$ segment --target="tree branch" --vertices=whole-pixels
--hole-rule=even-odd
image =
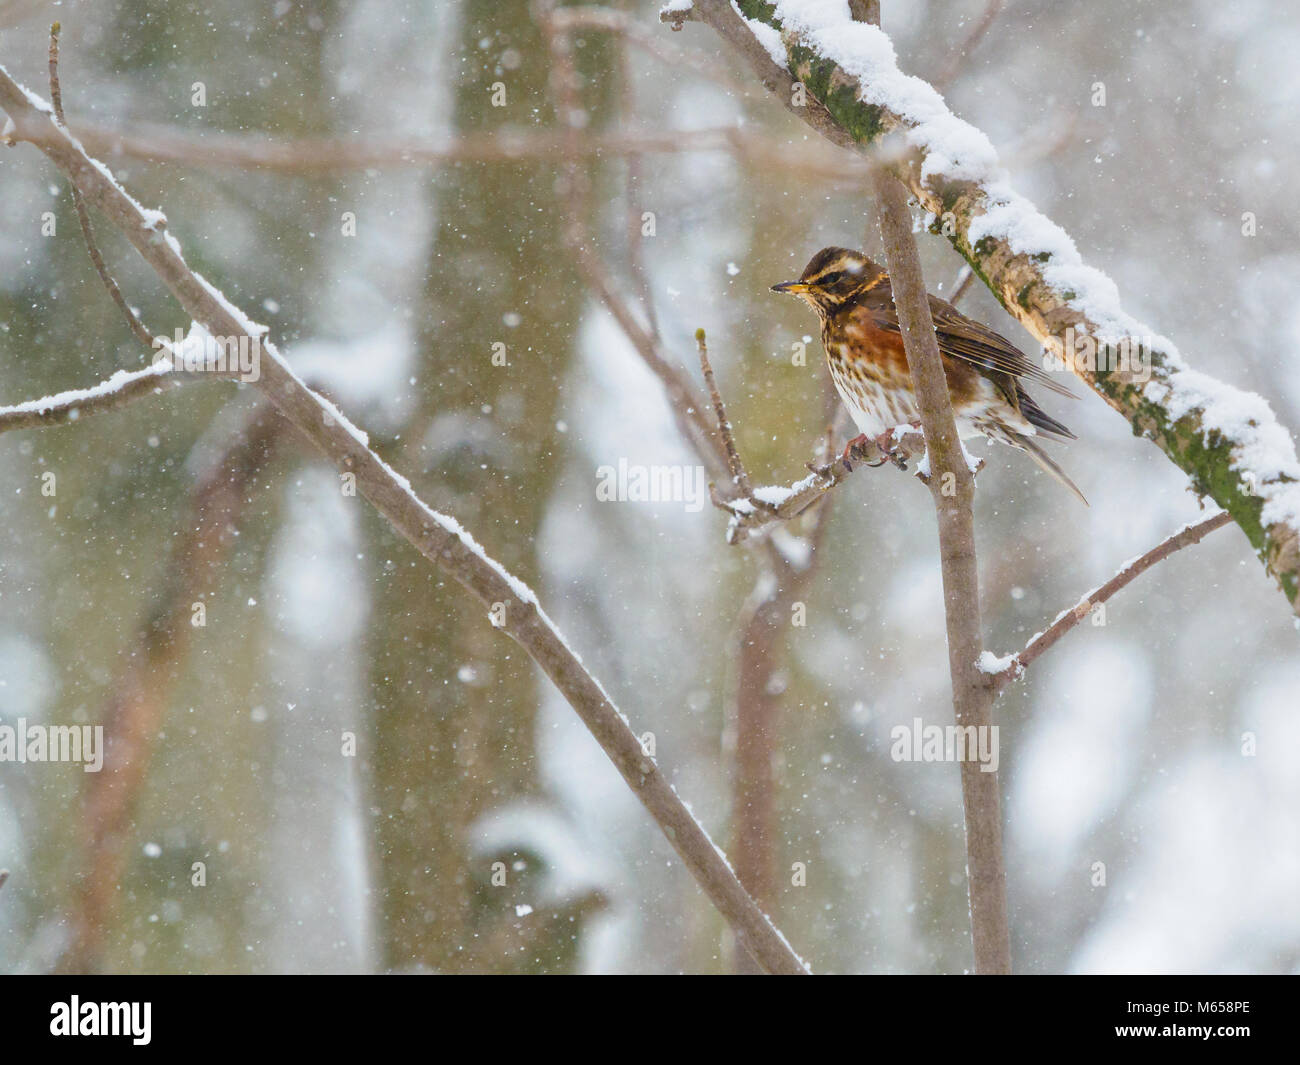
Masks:
[[[788,630],[793,606],[804,598],[813,578],[828,525],[831,499],[822,499],[811,515],[811,528],[801,541],[791,540],[777,547],[773,538],[764,538],[760,572],[741,613],[736,656],[736,687],[734,703],[735,759],[733,794],[733,853],[737,875],[762,906],[776,906],[776,883],[777,787],[773,764],[780,729],[781,699],[771,683],[781,657],[781,635]],[[734,503],[746,502],[752,513],[775,514],[775,508],[756,497],[738,450],[708,356],[703,328],[696,333],[701,365],[732,474],[732,485],[743,493]],[[738,948],[735,968],[740,973],[753,972],[752,961]],[[827,467],[834,447],[828,434],[824,455]],[[732,510],[733,524],[729,529],[730,542],[739,512]],[[716,505],[724,506],[716,492],[712,493]],[[847,471],[850,467],[839,462],[836,468]]]
[[[992,26],[1003,9],[1005,0],[988,0],[984,11],[979,19],[972,27],[960,45],[951,52],[943,68],[934,76],[933,85],[940,90],[946,90],[956,78],[969,55],[978,45]]]
[[[131,131],[74,120],[70,128],[88,151],[102,157],[174,164],[194,168],[226,167],[297,176],[307,176],[379,168],[427,167],[438,168],[462,163],[507,164],[536,159],[561,159],[568,154],[564,132],[514,128],[488,133],[471,133],[446,141],[423,141],[406,138],[315,138],[279,139],[251,134],[208,133],[201,137],[167,126],[146,124]],[[779,170],[845,187],[859,186],[867,169],[859,159],[846,159],[818,142],[798,146],[797,152],[784,140],[730,125],[690,130],[627,129],[583,136],[580,150],[583,158],[718,151],[728,152],[757,169]]]
[[[106,380],[90,388],[71,390],[0,408],[0,433],[18,429],[52,427],[73,422],[84,416],[119,409],[142,397],[159,394],[194,378],[174,369],[170,361],[163,361],[137,371],[118,371]]]
[[[705,332],[702,328],[697,330],[696,337],[703,376],[713,405],[720,435],[722,439],[728,466],[733,482],[747,498],[752,498],[753,492],[748,476],[735,444],[732,428],[726,414],[725,405],[718,390],[712,368],[709,362]]]
[[[772,526],[794,520],[821,501],[826,494],[862,465],[878,467],[890,461],[905,471],[907,459],[926,453],[922,434],[912,432],[897,436],[893,442],[893,453],[886,455],[870,440],[854,448],[852,455],[854,462],[848,463],[836,458],[808,464],[809,475],[788,486],[772,485],[755,488],[748,493],[711,491],[712,503],[729,515],[727,541],[733,544],[742,543],[752,537],[766,533]],[[928,478],[917,472],[918,479],[928,483]]]
[[[184,261],[179,243],[163,226],[160,215],[148,213],[54,121],[50,105],[17,83],[0,66],[0,105],[10,115],[9,140],[32,140],[123,233],[190,315],[215,337],[244,338],[259,344],[263,355],[258,389],[345,475],[354,476],[356,487],[413,546],[478,598],[501,628],[535,660],[572,706],[674,846],[683,861],[749,952],[768,972],[806,973],[805,966],[754,902],[701,825],[692,816],[599,683],[586,670],[544,613],[533,591],[493,560],[453,518],[434,511],[368,445],[368,438],[329,401],[307,388],[264,337],[264,332]]]
[[[973,514],[974,478],[960,441],[931,313],[904,185],[882,164],[874,175],[878,215],[894,300],[929,457],[931,495],[936,508],[954,713],[957,727],[991,731],[993,695],[978,665],[983,643]],[[972,759],[959,762],[963,796],[972,936],[976,971],[981,974],[1009,974],[1011,967],[998,775]],[[879,25],[879,5],[856,18]]]
[[[876,180],[876,200],[889,275],[930,462],[930,488],[937,515],[953,705],[958,728],[992,729],[993,695],[978,665],[983,646],[973,514],[974,481],[958,436],[912,227],[905,189],[893,174],[881,167]],[[964,809],[972,935],[976,972],[1002,975],[1011,971],[998,775],[976,761],[967,758],[960,763]]]
[[[996,692],[1024,674],[1025,669],[1083,620],[1093,608],[1107,601],[1142,573],[1182,548],[1197,543],[1211,532],[1231,522],[1231,514],[1221,511],[1197,523],[1186,526],[1143,555],[1125,565],[1109,581],[1085,595],[1073,606],[1060,614],[1051,626],[1031,639],[1024,649],[1007,660],[997,660],[997,668],[990,670],[992,655],[985,656],[983,665]]]
[[[94,236],[93,229],[87,206],[76,184],[72,182],[71,187],[74,206],[92,264],[109,294],[124,316],[133,334],[147,347],[152,347],[153,337],[133,308],[127,303],[116,281],[108,270]],[[48,58],[49,82],[53,108],[57,123],[67,129],[62,104],[62,97],[58,71],[60,22],[55,22],[51,25]]]
[[[583,112],[570,38],[553,17],[557,10],[553,4],[543,4],[541,23],[546,34],[552,62],[550,86],[557,111],[571,119],[565,123],[564,205],[566,218],[564,238],[588,287],[611,314],[650,371],[660,380],[681,435],[691,444],[715,477],[727,469],[726,454],[695,394],[694,387],[678,363],[668,358],[651,325],[642,323],[627,302],[616,291],[608,263],[601,257],[587,223],[590,180],[581,162],[585,137],[580,125],[572,120]],[[652,315],[646,310],[646,323],[653,323]]]

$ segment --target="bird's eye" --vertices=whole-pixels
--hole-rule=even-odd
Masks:
[[[819,284],[825,287],[833,286],[843,279],[846,274],[842,271],[836,271],[829,274],[825,275],[819,280]]]

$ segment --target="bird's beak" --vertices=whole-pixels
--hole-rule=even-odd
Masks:
[[[803,294],[809,290],[809,285],[801,281],[786,281],[771,286],[771,291],[790,294],[798,296]]]

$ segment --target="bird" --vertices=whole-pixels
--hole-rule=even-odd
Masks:
[[[826,247],[814,255],[798,279],[773,285],[770,290],[799,297],[812,307],[821,320],[821,337],[833,383],[861,434],[845,447],[845,461],[852,448],[872,438],[886,455],[892,454],[893,431],[900,427],[920,428],[920,418],[888,272],[862,253],[841,247]],[[1026,380],[1066,397],[1078,398],[1000,334],[961,313],[953,305],[931,294],[928,298],[958,434],[963,440],[981,436],[1018,448],[1087,506],[1086,497],[1034,438],[1056,441],[1078,439],[1064,424],[1047,414],[1024,389]]]

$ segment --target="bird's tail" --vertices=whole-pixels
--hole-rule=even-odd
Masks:
[[[1053,459],[1029,436],[1008,430],[1009,442],[1026,452],[1040,467],[1072,492],[1085,506],[1090,505],[1080,490]]]

